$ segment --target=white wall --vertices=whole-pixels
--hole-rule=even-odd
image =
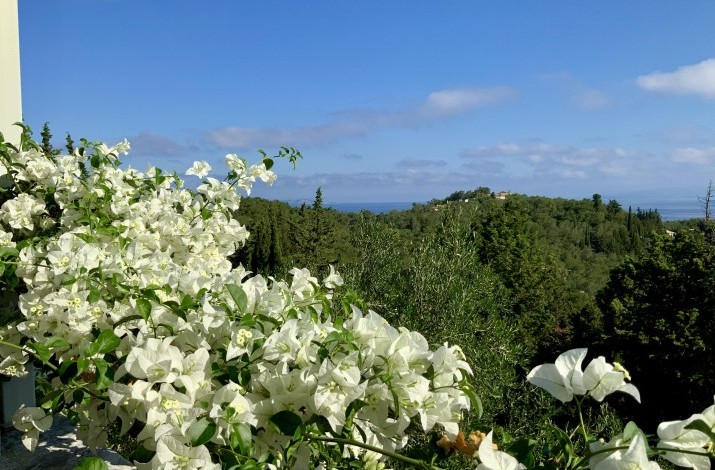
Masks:
[[[0,0],[0,130],[7,140],[15,144],[19,143],[20,128],[11,124],[22,120],[20,64],[18,17],[17,0]]]
[[[8,142],[18,145],[21,129],[17,126],[12,126],[14,122],[22,121],[19,37],[17,0],[0,0],[0,131]],[[25,379],[14,379],[9,382],[0,382],[0,424],[8,426],[16,409],[23,405],[28,406],[35,406],[34,391],[34,374],[30,373]]]

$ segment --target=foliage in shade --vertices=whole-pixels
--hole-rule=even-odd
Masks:
[[[673,235],[657,236],[645,255],[639,259],[629,259],[612,271],[608,284],[597,298],[603,313],[604,336],[603,348],[611,351],[613,355],[626,361],[633,376],[648,392],[643,394],[643,406],[633,410],[633,415],[643,422],[653,424],[666,419],[673,419],[709,401],[715,388],[715,341],[715,247],[703,232],[685,230]],[[623,410],[630,415],[632,410]]]

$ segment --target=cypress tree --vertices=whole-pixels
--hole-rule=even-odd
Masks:
[[[66,135],[66,143],[65,147],[70,155],[74,152],[74,141],[73,141],[69,132],[67,132]]]
[[[53,136],[50,130],[48,122],[45,122],[41,133],[42,143],[41,147],[44,153],[49,156],[56,155],[59,153],[52,147],[51,140]]]
[[[270,274],[275,275],[282,261],[282,251],[280,237],[282,231],[278,225],[278,220],[274,212],[270,209],[269,213],[270,229],[270,240],[268,257],[267,262],[267,267]]]

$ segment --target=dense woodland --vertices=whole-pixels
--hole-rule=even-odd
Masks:
[[[251,231],[251,239],[234,259],[258,274],[283,276],[294,266],[305,266],[322,276],[332,263],[347,280],[342,294],[345,301],[374,309],[392,323],[422,332],[432,344],[453,343],[460,344],[476,374],[474,380],[486,410],[480,422],[466,420],[465,428],[497,426],[512,435],[535,436],[550,422],[571,426],[561,409],[539,391],[524,385],[524,376],[532,365],[552,361],[561,352],[573,347],[589,347],[589,355],[603,355],[623,363],[642,393],[642,405],[636,406],[630,401],[609,400],[610,404],[591,409],[603,431],[633,418],[651,433],[660,421],[680,419],[710,404],[715,386],[715,241],[713,221],[699,220],[663,222],[657,211],[625,208],[613,200],[604,202],[599,194],[581,201],[512,194],[500,200],[487,188],[479,188],[386,214],[347,214],[323,207],[320,188],[312,205],[295,208],[285,203],[246,197],[237,216]]]

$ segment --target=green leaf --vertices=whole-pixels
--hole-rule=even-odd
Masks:
[[[394,411],[396,415],[400,415],[399,403],[399,399],[397,394],[395,390],[391,387],[390,386],[390,391],[393,399],[394,407]]]
[[[341,333],[338,331],[331,331],[326,337],[323,341],[323,344],[329,344],[330,342],[339,341],[341,338]]]
[[[77,278],[75,277],[70,277],[66,278],[63,278],[61,282],[60,283],[61,286],[64,286],[71,285],[77,282]]]
[[[78,375],[78,366],[76,361],[68,361],[62,363],[58,371],[60,379],[63,384],[67,384]]]
[[[125,323],[136,320],[140,320],[144,318],[143,317],[139,315],[132,315],[125,317],[120,320],[114,324],[114,328],[115,328]]]
[[[113,351],[120,345],[121,341],[119,337],[115,334],[113,330],[105,330],[100,333],[99,337],[86,348],[84,352],[86,356],[93,356],[96,354],[105,354]]]
[[[165,323],[161,323],[156,326],[155,331],[157,331],[158,333],[159,328],[165,328],[170,336],[174,336],[174,330],[172,325]]]
[[[250,382],[251,378],[251,374],[247,367],[243,369],[241,369],[238,373],[238,382],[242,387],[247,388]]]
[[[5,247],[0,247],[0,258],[6,258],[4,257],[12,258],[16,257],[19,255],[19,251],[15,248]]]
[[[52,355],[49,347],[44,344],[31,342],[27,345],[36,351],[36,358],[40,359],[44,363],[48,362]]]
[[[181,299],[181,301],[180,308],[185,310],[188,309],[193,308],[195,304],[194,298],[188,294],[184,294]]]
[[[83,374],[82,373],[86,370],[87,370],[90,364],[90,360],[86,357],[80,356],[77,360],[77,375]]]
[[[286,409],[275,414],[269,418],[269,422],[274,425],[275,429],[284,435],[293,436],[298,428],[302,425],[302,419],[296,414]]]
[[[274,165],[274,161],[270,158],[264,158],[263,161],[264,166],[265,164],[266,170],[270,170],[273,166]]]
[[[80,388],[75,390],[72,395],[72,398],[75,403],[82,403],[82,402],[84,398],[85,394],[84,390]]]
[[[359,400],[353,400],[348,406],[345,412],[345,423],[343,428],[343,432],[347,437],[351,437],[349,435],[352,431],[353,424],[353,420],[358,411],[366,405],[366,402]]]
[[[132,453],[131,458],[132,461],[136,461],[142,463],[147,463],[152,460],[152,459],[157,452],[148,450],[142,446],[138,448]]]
[[[477,419],[481,419],[483,412],[483,406],[481,401],[477,394],[473,391],[469,385],[465,385],[467,386],[462,387],[462,390],[469,399],[472,405],[473,410],[477,415]]]
[[[90,287],[90,291],[89,294],[87,298],[88,303],[93,304],[98,301],[101,297],[101,291],[93,285]]]
[[[143,289],[141,292],[144,298],[148,300],[158,303],[162,302],[156,293],[155,290],[151,289]]]
[[[109,467],[103,459],[99,457],[84,457],[80,462],[73,470],[109,470]]]
[[[535,465],[533,451],[537,443],[538,442],[532,439],[524,438],[509,443],[505,448],[508,453],[516,457],[518,461],[525,464],[529,468],[533,468]]]
[[[568,434],[558,427],[550,424],[548,427],[551,431],[555,433],[558,444],[554,446],[557,453],[552,454],[557,457],[562,455],[566,457],[570,462],[575,455],[576,455],[572,441]]]
[[[40,398],[38,402],[39,406],[45,408],[49,408],[54,400],[58,397],[64,394],[64,389],[56,389]]]
[[[76,236],[87,243],[93,243],[97,241],[97,238],[90,234],[80,233],[74,233],[75,237]]]
[[[93,359],[96,369],[95,378],[95,382],[99,390],[107,388],[113,384],[113,377],[110,376],[113,374],[109,368],[107,362],[101,359]]]
[[[144,320],[148,320],[150,316],[152,309],[152,305],[150,301],[143,298],[136,299],[136,308],[139,314]]]
[[[248,301],[247,296],[245,292],[240,286],[233,284],[229,284],[226,286],[229,293],[236,304],[240,312],[245,312],[247,307]]]
[[[250,426],[244,423],[240,423],[232,425],[232,432],[230,435],[230,441],[233,448],[238,448],[241,455],[247,456],[251,455],[253,448],[253,439]]]
[[[204,417],[191,424],[185,433],[189,439],[192,446],[195,447],[200,446],[211,440],[214,436],[216,434],[217,426],[214,422]]]

